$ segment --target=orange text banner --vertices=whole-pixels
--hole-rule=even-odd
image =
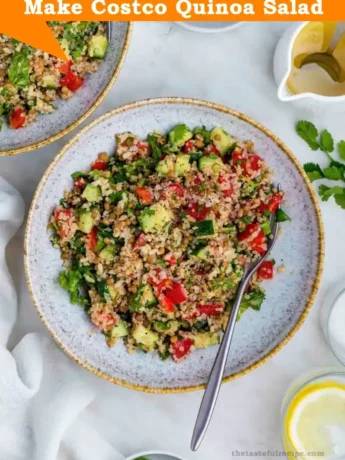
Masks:
[[[236,0],[232,1],[210,0],[193,1],[189,0],[126,0],[122,1],[106,0],[10,0],[0,0],[1,7],[0,22],[0,32],[14,38],[55,55],[62,59],[66,59],[63,52],[49,30],[46,21],[167,21],[302,21],[345,20],[345,0],[250,0]]]

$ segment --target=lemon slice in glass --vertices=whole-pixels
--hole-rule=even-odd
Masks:
[[[295,452],[299,452],[301,457],[306,459],[315,458],[316,452],[324,458],[345,458],[345,386],[335,381],[326,381],[324,382],[307,385],[292,401],[287,411],[285,421],[285,431],[290,445]]]

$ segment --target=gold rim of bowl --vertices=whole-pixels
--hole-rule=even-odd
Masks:
[[[172,97],[168,98],[161,98],[149,99],[131,103],[121,106],[105,114],[92,122],[71,139],[53,160],[45,172],[35,192],[29,212],[25,231],[24,250],[24,265],[27,284],[32,300],[42,321],[60,348],[73,360],[87,370],[99,377],[127,388],[150,393],[181,393],[205,389],[206,384],[191,386],[171,388],[154,388],[135,384],[113,377],[82,361],[64,346],[54,334],[37,305],[31,287],[26,250],[28,242],[28,236],[38,197],[50,174],[63,156],[75,142],[96,125],[117,114],[139,107],[157,104],[187,104],[210,108],[229,114],[252,125],[262,131],[276,143],[285,153],[296,167],[306,186],[313,203],[318,222],[319,236],[319,251],[318,266],[311,293],[301,316],[293,328],[284,339],[262,358],[245,369],[223,379],[223,383],[230,381],[245,375],[266,362],[285,346],[301,327],[310,311],[317,293],[322,275],[324,256],[324,232],[320,208],[313,188],[302,167],[293,154],[282,141],[264,126],[243,114],[229,108],[213,103],[196,99]]]
[[[128,22],[128,27],[124,43],[120,57],[117,65],[112,76],[104,90],[87,111],[76,121],[58,133],[48,138],[28,146],[22,147],[15,149],[3,150],[5,151],[0,150],[0,157],[11,156],[22,154],[44,147],[50,144],[71,132],[90,116],[102,102],[110,90],[117,79],[120,72],[129,47],[133,26],[133,22]]]

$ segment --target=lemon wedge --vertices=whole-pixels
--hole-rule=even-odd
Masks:
[[[299,393],[295,397],[290,404],[285,419],[285,433],[290,445],[294,451],[302,453],[301,457],[306,459],[315,458],[315,452],[322,453],[323,458],[334,455],[345,455],[345,386],[335,381],[327,381],[321,383],[311,384],[307,386]]]

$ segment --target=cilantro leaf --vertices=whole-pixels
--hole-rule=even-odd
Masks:
[[[328,201],[331,196],[334,195],[334,196],[339,195],[345,194],[345,189],[339,186],[332,187],[332,188],[325,185],[320,185],[319,190],[319,194],[323,202],[324,201]]]
[[[344,161],[345,159],[345,141],[343,140],[341,140],[338,144],[338,151],[340,156]]]
[[[343,190],[344,193],[342,194],[336,194],[335,196],[335,200],[338,205],[343,209],[345,209],[345,194],[345,190]]]
[[[324,176],[328,179],[336,181],[340,180],[344,180],[344,167],[340,167],[333,165],[330,166],[324,169]]]
[[[296,131],[299,136],[304,140],[305,140],[311,149],[315,151],[319,149],[320,146],[318,140],[317,142],[318,131],[314,124],[310,122],[306,121],[299,121],[296,126]]]
[[[327,153],[330,153],[334,151],[334,141],[332,136],[328,130],[323,130],[320,136],[320,146],[321,150]]]
[[[316,180],[321,179],[325,176],[324,175],[319,165],[314,163],[307,163],[304,165],[304,169],[310,181],[312,182]]]

